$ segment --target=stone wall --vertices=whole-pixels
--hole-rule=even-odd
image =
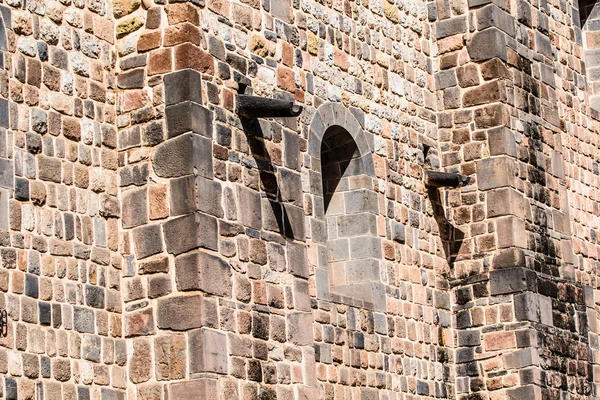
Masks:
[[[598,213],[598,114],[593,108],[594,80],[581,30],[579,4],[561,2],[333,0],[205,0],[186,2],[119,0],[4,1],[0,6],[0,305],[8,310],[7,335],[0,338],[1,395],[8,399],[350,399],[526,399],[593,398],[598,397],[598,298],[596,278]],[[238,93],[295,101],[304,107],[299,118],[241,119],[235,108]],[[426,169],[460,173],[471,180],[462,188],[426,188],[422,177]]]

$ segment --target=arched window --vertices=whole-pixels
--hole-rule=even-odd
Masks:
[[[600,5],[594,0],[581,0],[578,2],[579,8],[579,14],[582,44],[584,51],[585,71],[582,71],[586,76],[588,84],[587,89],[589,92],[589,103],[591,108],[600,112]]]
[[[319,108],[311,126],[311,134],[309,140],[309,151],[312,157],[311,167],[320,179],[320,191],[313,193],[316,199],[313,203],[318,209],[313,213],[318,221],[312,226],[322,226],[318,235],[311,235],[314,241],[318,237],[322,238],[322,249],[325,254],[316,272],[317,290],[331,301],[360,306],[380,311],[385,309],[385,286],[381,282],[380,262],[382,257],[382,244],[377,231],[377,216],[379,212],[377,194],[374,190],[375,184],[374,167],[371,152],[359,123],[346,108],[338,104],[328,103]],[[327,290],[318,290],[327,284]],[[328,282],[323,282],[326,276]]]

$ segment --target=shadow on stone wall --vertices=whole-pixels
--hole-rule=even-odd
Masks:
[[[271,158],[265,146],[265,139],[260,125],[257,119],[248,119],[242,118],[241,121],[244,132],[246,135],[252,156],[256,162],[259,172],[261,193],[265,194],[271,207],[277,223],[280,234],[289,239],[294,239],[295,237],[287,212],[282,202],[280,189],[277,176],[277,171],[275,171]],[[303,240],[303,237],[298,237],[299,240]]]

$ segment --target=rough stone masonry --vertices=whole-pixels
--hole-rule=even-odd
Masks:
[[[372,400],[452,399],[469,400],[600,399],[600,237],[600,6],[586,0],[370,0],[0,0],[0,305],[8,314],[0,336],[0,400],[176,400],[327,399]],[[239,94],[293,102],[304,109],[298,117],[246,118],[235,111]],[[470,179],[459,188],[425,186],[425,171],[450,172]]]

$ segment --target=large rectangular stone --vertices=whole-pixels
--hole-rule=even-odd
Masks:
[[[170,393],[169,400],[189,400],[193,399],[216,400],[219,398],[219,391],[216,379],[201,378],[202,379],[173,383],[170,386]]]
[[[487,190],[501,187],[512,186],[515,179],[515,163],[513,159],[503,156],[488,158],[477,161],[477,181],[479,190]]]
[[[161,232],[160,225],[146,225],[134,229],[132,233],[133,245],[137,259],[142,259],[162,252],[163,248],[163,242]]]
[[[9,227],[9,190],[0,189],[0,230],[8,231]]]
[[[213,128],[213,113],[209,110],[194,102],[188,101],[174,105],[167,106],[165,110],[167,125],[167,136],[171,138],[188,132],[192,132],[208,138],[212,138]]]
[[[163,77],[165,96],[165,105],[169,106],[180,102],[191,101],[202,105],[201,75],[199,72],[191,69],[182,70],[167,74]]]
[[[8,159],[0,158],[0,187],[8,189],[14,189],[14,165],[13,161]]]
[[[505,127],[498,128],[492,129],[488,132],[488,143],[490,154],[491,156],[502,155],[508,155],[513,157],[517,157],[517,152],[515,136],[511,130]]]
[[[189,332],[190,368],[190,373],[196,373],[211,372],[221,374],[227,374],[228,368],[228,355],[227,336],[223,333],[203,328]]]
[[[239,211],[239,222],[245,226],[248,227],[259,230],[261,229],[261,207],[260,194],[256,191],[247,188],[240,185],[238,185],[236,190],[237,198],[237,207]]]
[[[494,4],[491,4],[477,10],[477,27],[479,31],[481,31],[489,27],[495,27],[500,29],[513,38],[515,35],[515,20],[511,15]]]
[[[493,58],[498,58],[504,61],[507,61],[507,57],[506,38],[505,33],[495,28],[488,28],[488,29],[481,31],[475,33],[467,43],[467,50],[472,61],[484,61]]]
[[[509,294],[530,290],[534,290],[537,282],[535,272],[524,268],[508,268],[506,269],[494,270],[490,272],[490,291],[493,296]]]
[[[218,250],[218,233],[217,222],[215,218],[202,213],[197,212],[188,215],[167,221],[163,225],[163,229],[167,251],[176,255],[201,247],[213,250]]]
[[[220,258],[214,255],[200,251],[189,254],[178,256],[175,260],[176,278],[177,286],[180,291],[199,290],[216,295],[230,297],[232,289],[231,276],[231,268],[227,262]]]
[[[184,331],[202,327],[202,295],[195,295],[193,296],[182,296],[166,298],[162,298],[158,300],[157,311],[157,326],[161,329],[168,329],[176,331]]]
[[[527,248],[528,244],[527,242],[528,238],[524,220],[513,216],[504,217],[498,218],[496,222],[497,240],[498,248],[514,247]]]

